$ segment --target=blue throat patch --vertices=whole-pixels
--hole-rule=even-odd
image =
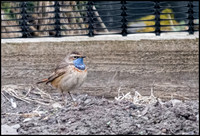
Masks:
[[[85,70],[85,64],[83,62],[83,58],[78,58],[73,61],[75,67],[81,70]]]

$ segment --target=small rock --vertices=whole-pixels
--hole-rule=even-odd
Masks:
[[[166,133],[168,131],[166,129],[162,129],[162,133]]]
[[[52,106],[54,108],[62,108],[62,105],[61,104],[56,102],[57,103],[53,103]]]
[[[196,115],[196,120],[199,121],[199,114]]]
[[[91,99],[86,99],[84,103],[85,104],[87,104],[91,102]]]
[[[17,107],[16,101],[15,103],[14,100],[12,98],[10,99],[11,105],[14,109],[15,108]]]
[[[177,99],[173,99],[169,101],[172,103],[173,107],[177,104],[183,103],[182,102],[182,101]]]
[[[128,108],[135,109],[139,108],[134,104],[131,104],[131,106],[130,104]]]
[[[23,122],[27,122],[32,120],[32,118],[27,118],[23,120]]]
[[[12,135],[16,135],[17,133],[18,135],[17,130],[20,126],[19,124],[16,124],[12,126],[9,126],[6,124],[2,125],[1,126],[1,131],[2,129],[1,133],[2,135],[9,134],[10,135],[11,134]]]

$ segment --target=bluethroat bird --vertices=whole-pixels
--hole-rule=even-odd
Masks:
[[[62,95],[62,98],[65,104],[64,97],[65,99],[65,92],[69,92],[68,93],[73,101],[75,101],[74,100],[71,95],[70,92],[71,91],[78,87],[80,87],[83,83],[87,76],[87,70],[86,66],[83,61],[83,58],[85,58],[85,56],[83,56],[78,52],[72,52],[72,53],[67,55],[56,68],[54,72],[47,78],[42,80],[42,81],[37,82],[37,84],[41,83],[52,84],[50,85],[61,91]]]

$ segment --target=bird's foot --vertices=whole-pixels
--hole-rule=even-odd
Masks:
[[[78,107],[78,102],[76,101],[71,102],[74,104],[72,105],[76,107],[77,105]]]

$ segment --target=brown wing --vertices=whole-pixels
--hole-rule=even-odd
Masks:
[[[52,81],[66,73],[66,71],[62,71],[64,72],[59,72],[55,73],[51,76],[49,77],[46,83],[47,85],[49,82],[53,82]]]
[[[59,66],[58,64],[55,70],[48,78],[44,79],[41,81],[37,82],[37,84],[46,82],[47,85],[49,82],[53,82],[52,81],[66,73],[68,70],[68,68],[67,67],[71,64],[67,63],[66,62],[64,58],[59,64]]]
[[[49,77],[47,82],[45,83],[48,84],[49,82],[53,82],[52,81],[66,73],[68,71],[67,68],[69,65],[69,64],[64,63],[60,63],[56,68],[54,73],[51,73],[53,74]]]
[[[42,80],[36,83],[37,84],[44,83],[45,81],[47,85],[50,81],[51,82],[57,78],[61,76],[67,72],[67,67],[66,69],[67,66],[67,64],[64,68],[64,66],[60,67],[59,66],[54,70],[56,71],[52,73],[49,77]]]
[[[40,81],[36,82],[36,84],[44,83],[45,82],[49,80],[46,78]]]

